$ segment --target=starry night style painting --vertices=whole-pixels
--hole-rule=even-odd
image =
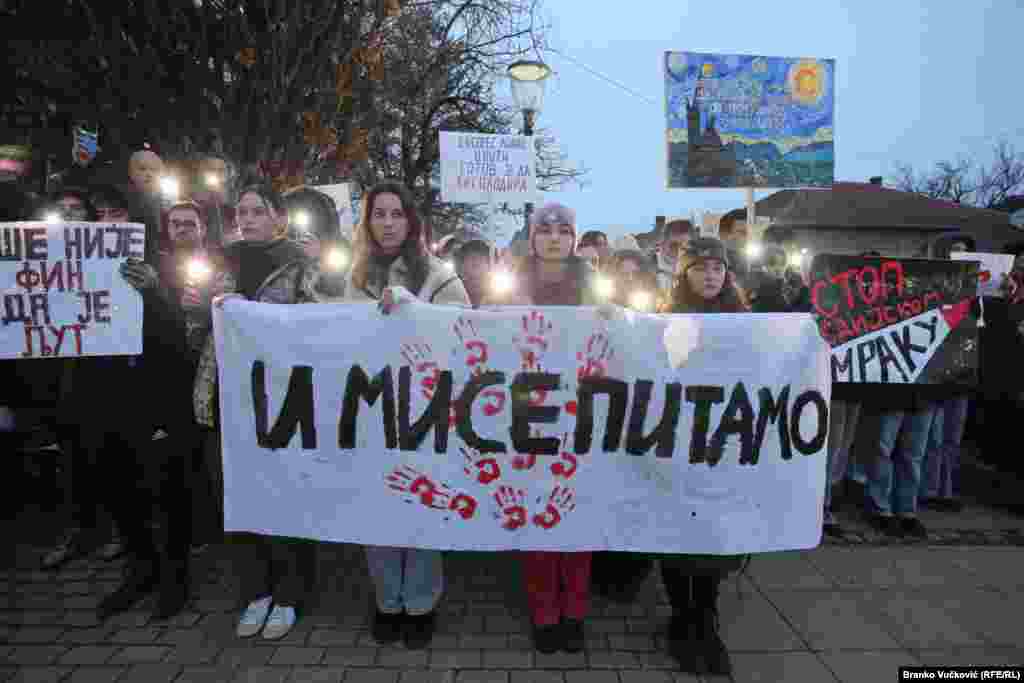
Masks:
[[[694,188],[764,187],[769,188],[831,186],[834,176],[834,60],[674,52],[666,52],[664,67],[666,92],[667,182],[669,189]]]

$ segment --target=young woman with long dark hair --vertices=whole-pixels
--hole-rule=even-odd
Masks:
[[[335,302],[352,302],[379,301],[385,314],[412,297],[431,303],[470,306],[469,298],[460,279],[428,252],[424,226],[410,192],[402,185],[386,181],[373,187],[364,198],[362,218],[355,230],[353,244],[353,261],[343,296],[329,300]],[[365,546],[367,561],[376,592],[376,611],[372,628],[373,637],[379,644],[394,642],[401,638],[409,649],[425,648],[432,639],[435,627],[435,610],[445,587],[441,550],[375,546]]]

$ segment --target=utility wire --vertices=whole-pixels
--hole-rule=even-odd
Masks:
[[[595,76],[652,105],[659,106],[661,105],[654,100],[603,74],[562,52],[553,48],[548,47],[547,50],[563,57]]]

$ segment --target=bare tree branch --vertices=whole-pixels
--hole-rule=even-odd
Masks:
[[[894,184],[897,188],[933,198],[986,208],[995,208],[1004,203],[1011,195],[1024,194],[1024,154],[1018,153],[1007,141],[1003,140],[993,145],[993,158],[989,166],[961,156],[955,162],[946,160],[938,162],[932,171],[919,173],[909,164],[897,164]]]

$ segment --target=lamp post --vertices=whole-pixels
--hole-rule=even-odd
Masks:
[[[534,131],[534,124],[536,115],[542,108],[546,79],[551,75],[552,71],[545,63],[537,61],[518,61],[508,66],[507,71],[511,81],[512,96],[516,106],[523,112],[523,135],[532,136]],[[513,241],[522,238],[528,238],[530,217],[534,206],[530,201],[524,204],[524,227],[520,232],[513,236]]]

